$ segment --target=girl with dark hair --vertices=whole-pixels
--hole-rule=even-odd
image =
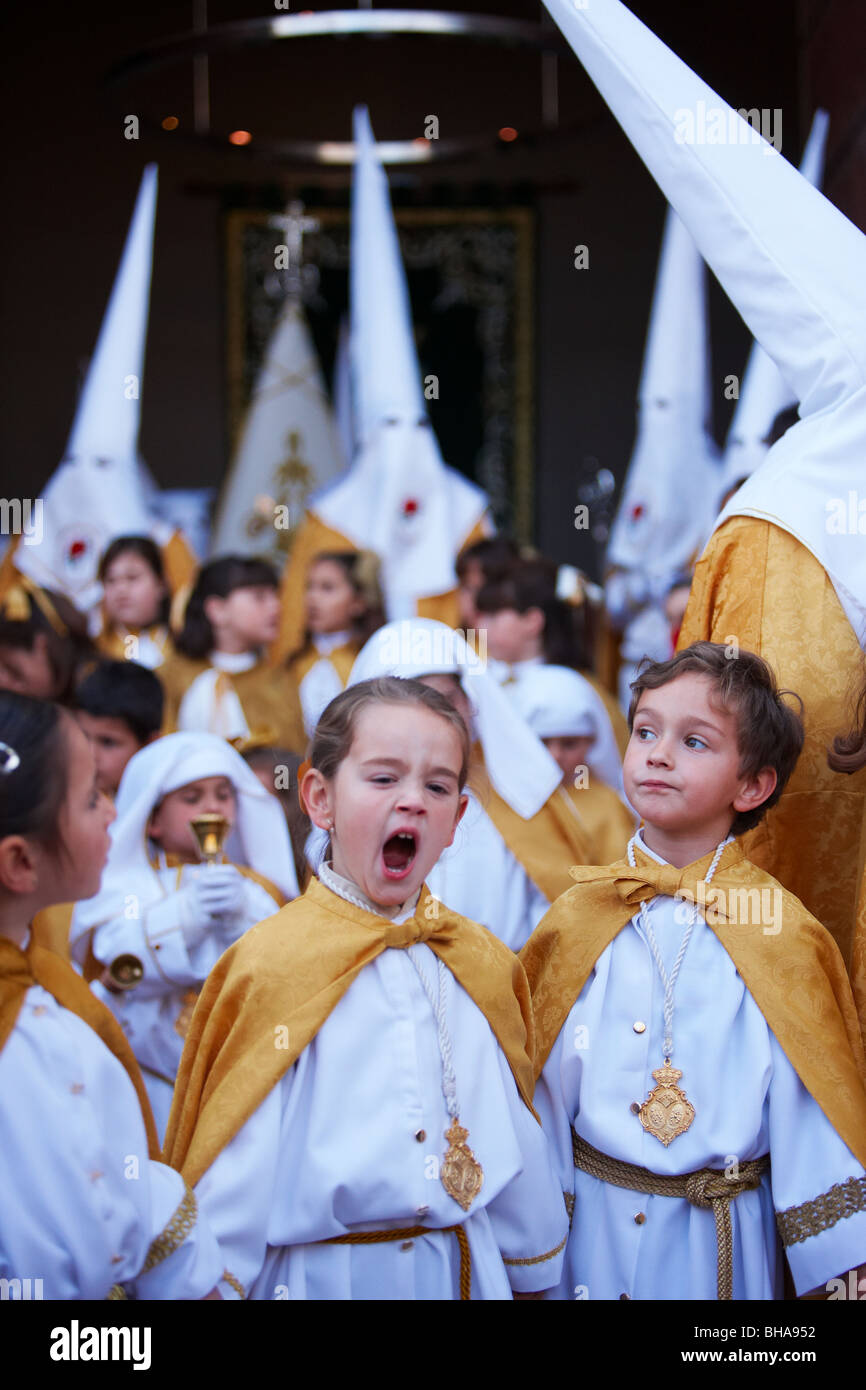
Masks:
[[[166,692],[166,730],[214,732],[231,741],[248,740],[280,744],[302,754],[306,743],[297,686],[286,671],[267,665],[264,651],[278,634],[280,611],[277,575],[268,562],[250,557],[230,555],[207,562],[199,572],[175,640],[176,651],[158,671]]]
[[[103,622],[96,644],[101,653],[116,660],[132,660],[151,669],[159,667],[170,652],[169,611],[170,597],[160,549],[149,536],[130,535],[116,538],[107,548],[101,559],[98,574],[104,593],[102,606]]]
[[[384,606],[380,583],[380,565],[377,557],[370,551],[320,552],[311,561],[307,574],[305,597],[306,629],[304,647],[289,658],[288,669],[298,688],[307,734],[311,736],[323,708],[345,687],[356,656],[366,641],[384,622]]]
[[[119,1026],[65,958],[48,947],[33,919],[58,901],[89,898],[98,888],[109,845],[110,803],[98,792],[91,746],[72,718],[55,704],[5,692],[0,695],[0,1134],[0,1188],[6,1197],[0,1211],[0,1270],[19,1298],[98,1299],[127,1294],[118,1287],[127,1284],[137,1298],[196,1299],[212,1290],[224,1264],[207,1224],[197,1223],[196,1200],[177,1173],[161,1163],[152,1115],[138,1067]]]
[[[0,688],[64,703],[71,702],[80,667],[95,654],[87,634],[86,619],[64,595],[38,586],[26,577],[18,575],[0,600]]]
[[[323,711],[300,787],[310,818],[328,836],[328,855],[302,896],[247,934],[221,957],[200,995],[178,1077],[165,1149],[214,1221],[227,1269],[219,1289],[226,1298],[322,1300],[511,1300],[513,1291],[540,1291],[557,1283],[569,1222],[542,1132],[531,1110],[530,1014],[523,971],[510,951],[483,927],[457,914],[428,891],[424,879],[459,827],[470,755],[468,732],[460,716],[439,693],[411,680],[376,679],[346,689]]]
[[[487,653],[491,660],[491,672],[510,694],[525,672],[540,664],[556,665],[573,669],[589,682],[604,707],[621,755],[628,742],[628,732],[624,718],[614,697],[591,672],[588,656],[589,645],[584,632],[586,602],[578,606],[556,596],[557,567],[542,557],[520,561],[497,580],[483,585],[475,600],[478,626],[486,632]]]

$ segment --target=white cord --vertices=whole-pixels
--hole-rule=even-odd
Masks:
[[[665,1031],[663,1051],[667,1063],[673,1054],[673,1026],[674,990],[684,957],[695,925],[700,916],[698,907],[693,903],[688,924],[684,933],[671,974],[667,974],[649,917],[647,900],[641,900],[639,911],[641,924],[664,987],[664,1006],[663,1011]],[[703,881],[708,884],[713,877],[724,849],[733,837],[728,835],[717,847],[710,867]],[[630,867],[637,868],[634,849],[637,836],[633,836],[627,847],[627,856]]]
[[[434,996],[433,988],[420,964],[415,958],[410,947],[409,957],[419,977],[432,1007],[437,1025],[439,1047],[443,1068],[443,1080],[442,1087],[448,1113],[452,1120],[458,1116],[458,1108],[456,1094],[456,1078],[454,1070],[452,1045],[446,1022],[447,1000],[449,985],[449,971],[441,959],[437,957],[438,975],[438,998]]]

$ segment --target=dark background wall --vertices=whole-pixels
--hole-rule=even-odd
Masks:
[[[192,26],[189,4],[155,0],[142,7],[83,0],[73,6],[54,1],[37,9],[7,6],[3,49],[5,214],[0,235],[0,301],[5,325],[0,426],[3,495],[35,496],[61,458],[86,360],[93,348],[144,163],[159,160],[160,188],[143,411],[141,450],[158,481],[166,487],[218,483],[227,465],[224,218],[226,209],[301,194],[310,202],[347,199],[346,172],[287,169],[223,142],[210,149],[184,139],[192,123],[191,63],[169,66],[109,92],[103,77],[123,57]],[[580,127],[574,138],[497,147],[495,132],[505,124],[530,132],[542,123],[539,56],[459,43],[396,40],[331,42],[234,50],[211,60],[212,127],[223,134],[234,128],[308,138],[348,139],[353,102],[368,101],[378,139],[421,136],[427,113],[438,114],[442,133],[491,132],[491,152],[470,162],[390,173],[396,201],[416,206],[520,201],[536,210],[534,426],[537,542],[559,559],[597,568],[597,548],[571,525],[578,476],[589,458],[622,477],[634,433],[634,402],[664,210],[662,198],[573,57],[559,61],[560,121]],[[832,119],[826,191],[859,225],[866,226],[866,102],[861,62],[864,23],[861,0],[744,0],[635,0],[634,10],[734,106],[782,108],[784,153],[797,160],[814,104],[828,105]],[[723,438],[731,407],[722,394],[725,375],[741,371],[750,340],[735,313],[716,289],[712,299],[716,433]],[[178,116],[179,130],[123,139],[123,117],[129,113]],[[211,1],[210,24],[276,13],[261,0]],[[531,0],[488,1],[462,7],[538,20],[541,9]],[[590,270],[575,271],[573,249],[580,242],[590,247]]]

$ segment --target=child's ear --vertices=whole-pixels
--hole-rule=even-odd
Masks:
[[[144,838],[152,840],[157,844],[160,844],[161,834],[161,827],[159,821],[159,813],[158,808],[152,814],[147,825]]]
[[[464,793],[459,796],[458,807],[450,837],[447,843],[446,848],[453,843],[457,827],[465,812],[468,804],[468,796]]]
[[[545,625],[545,617],[543,611],[540,607],[532,607],[525,612],[522,616],[524,620],[524,627],[528,636],[537,637],[543,633]]]
[[[0,882],[7,891],[18,894],[30,894],[36,890],[38,882],[38,864],[33,845],[24,837],[19,835],[9,835],[0,840]]]
[[[331,785],[317,768],[308,768],[300,783],[300,794],[308,815],[313,824],[321,829],[330,830],[333,822],[333,798]]]
[[[756,774],[743,783],[742,789],[731,805],[736,812],[745,812],[757,809],[774,791],[778,780],[776,770],[770,767],[764,767]]]
[[[203,612],[208,621],[215,627],[219,625],[223,618],[226,600],[216,595],[211,595],[204,600],[203,605]]]

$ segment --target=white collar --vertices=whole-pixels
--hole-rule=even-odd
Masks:
[[[388,911],[372,902],[353,881],[335,872],[329,863],[323,861],[317,871],[319,879],[324,885],[338,896],[359,907],[378,916],[387,918],[396,924],[400,924],[414,913],[420,894],[420,889],[406,902]]]
[[[210,665],[218,670],[232,674],[241,672],[250,669],[257,664],[259,659],[257,651],[250,651],[239,653],[230,653],[217,650],[210,652],[209,661]]]
[[[337,648],[350,642],[352,635],[350,631],[341,631],[336,633],[316,634],[312,635],[312,643],[318,653],[323,656],[328,656]]]
[[[642,832],[644,827],[640,827],[635,833],[634,839],[637,847],[650,858],[657,863],[661,865],[668,865],[669,862],[660,856],[646,845]],[[735,837],[729,834],[721,844],[725,846],[733,841]]]

